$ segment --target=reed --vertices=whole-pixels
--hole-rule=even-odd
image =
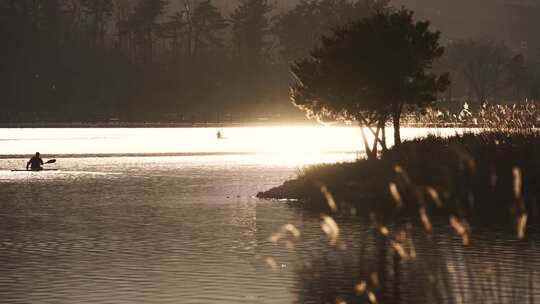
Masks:
[[[478,134],[470,133],[443,138],[433,136],[409,141],[384,153],[379,160],[359,160],[355,162],[312,166],[303,169],[296,179],[286,182],[281,186],[259,194],[258,197],[305,200],[307,207],[321,213],[321,229],[328,236],[331,245],[335,245],[341,235],[348,232],[338,228],[340,218],[345,215],[362,215],[371,221],[378,239],[377,256],[382,266],[375,272],[368,268],[364,274],[356,274],[348,294],[325,295],[326,300],[334,297],[342,302],[361,300],[367,303],[383,302],[383,300],[398,301],[401,295],[396,284],[403,284],[402,265],[415,265],[407,270],[426,277],[425,296],[426,302],[441,303],[534,303],[534,269],[527,269],[525,282],[508,282],[499,265],[487,261],[478,267],[467,254],[461,257],[452,252],[444,252],[439,249],[440,234],[434,233],[434,222],[446,221],[448,231],[456,236],[464,247],[475,246],[474,230],[478,227],[488,227],[493,224],[505,226],[525,250],[534,250],[534,236],[529,236],[529,227],[537,222],[538,198],[540,194],[540,134],[531,129],[489,131]],[[417,251],[415,242],[426,242],[432,250],[429,254]],[[422,227],[425,236],[423,240],[413,237],[415,227]],[[452,264],[440,265],[440,260],[445,260]],[[374,275],[378,277],[376,285],[371,279]],[[389,294],[388,288],[394,288],[397,292]],[[434,255],[440,255],[442,259],[428,258]],[[390,263],[387,257],[394,257]],[[323,279],[314,276],[315,281]]]
[[[466,127],[470,127],[501,130],[515,130],[534,129],[540,127],[540,103],[537,101],[529,101],[528,100],[518,103],[485,103],[479,106],[470,106],[466,101],[457,106],[453,105],[445,105],[426,109],[421,115],[416,111],[410,111],[404,114],[403,121],[403,125],[408,126]]]

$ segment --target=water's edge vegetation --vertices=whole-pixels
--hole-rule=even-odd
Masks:
[[[323,295],[328,302],[334,298],[356,301],[361,298],[367,303],[399,302],[404,293],[396,288],[409,270],[416,276],[426,276],[423,295],[428,303],[480,302],[480,298],[491,298],[494,303],[532,303],[534,296],[534,270],[523,270],[525,282],[518,297],[513,296],[509,302],[504,299],[501,292],[511,286],[503,281],[500,270],[490,272],[489,261],[479,270],[471,271],[472,266],[465,256],[448,258],[447,265],[440,266],[417,249],[419,244],[432,244],[430,254],[440,255],[441,239],[453,239],[446,233],[452,231],[465,247],[476,247],[480,238],[473,231],[485,229],[504,231],[512,238],[519,240],[521,250],[534,250],[538,224],[538,200],[540,189],[540,135],[535,129],[522,129],[518,131],[499,130],[479,133],[467,133],[450,137],[431,136],[407,141],[384,152],[376,159],[360,159],[354,162],[316,165],[302,169],[297,177],[267,191],[258,193],[259,198],[299,200],[298,207],[320,215],[322,228],[332,244],[339,249],[340,240],[346,232],[339,228],[343,222],[366,218],[370,224],[370,232],[375,236],[377,268],[363,274],[351,273],[350,287],[344,286],[344,291]],[[315,274],[308,283],[326,287],[328,280],[318,279]],[[455,258],[468,265],[457,272],[450,261]],[[457,276],[460,283],[451,284],[451,276]],[[488,275],[480,283],[480,272]],[[406,269],[412,262],[416,270]],[[415,230],[423,233],[415,237]],[[293,232],[293,227],[283,226]]]
[[[279,186],[257,194],[259,198],[303,200],[309,208],[335,209],[329,211],[373,213],[382,218],[390,216],[394,217],[397,213],[415,215],[427,226],[430,214],[441,214],[454,216],[462,219],[479,215],[486,219],[487,215],[502,216],[514,215],[518,218],[527,215],[536,215],[538,195],[540,190],[540,135],[534,131],[514,132],[493,131],[476,134],[470,133],[444,138],[434,136],[408,141],[383,153],[379,159],[361,159],[351,163],[325,164],[304,168],[297,177]]]

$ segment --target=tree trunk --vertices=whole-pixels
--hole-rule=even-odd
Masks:
[[[373,154],[376,159],[377,157],[378,152],[379,134],[381,129],[380,127],[380,123],[378,123],[377,126],[373,143],[372,154]]]
[[[384,117],[385,118],[381,118],[379,122],[379,126],[381,130],[381,142],[380,140],[382,151],[385,152],[389,149],[387,149],[386,140],[386,131],[385,127],[386,123],[386,118]]]
[[[360,123],[359,125],[361,132],[366,154],[368,159],[372,159],[374,158],[373,153],[370,147],[365,133],[364,126]],[[375,157],[376,159],[376,154]]]
[[[382,141],[384,144],[382,146],[382,151],[384,152],[388,151],[388,149],[386,143],[386,129],[384,125],[382,128]]]
[[[397,146],[401,144],[400,127],[400,118],[403,105],[402,103],[395,103],[393,106],[393,113],[392,113],[394,132],[394,145]]]
[[[363,123],[364,124],[372,134],[373,135],[374,135],[376,140],[380,143],[382,147],[386,147],[386,142],[377,136],[376,135],[375,131],[370,127],[370,124],[365,118],[362,114],[358,114],[357,119],[359,123],[359,124],[361,127]],[[385,118],[384,116],[380,118],[379,123],[381,123],[384,125],[386,122]]]

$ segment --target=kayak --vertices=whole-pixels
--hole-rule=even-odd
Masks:
[[[33,170],[17,169],[13,169],[10,171],[15,172],[33,172],[50,171],[57,171],[60,169],[49,169]]]
[[[10,171],[15,172],[24,172],[29,171],[33,172],[48,171],[58,171],[58,169],[48,168],[42,168],[39,170],[35,170],[29,169],[31,170],[25,169],[13,169]],[[51,159],[44,163],[42,161],[41,164],[49,164],[56,163],[56,159]],[[27,165],[28,167],[28,164]]]

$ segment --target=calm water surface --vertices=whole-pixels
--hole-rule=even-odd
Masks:
[[[305,211],[296,203],[257,200],[254,195],[294,176],[305,164],[353,160],[360,154],[359,131],[353,128],[287,127],[223,129],[226,140],[216,140],[217,129],[0,129],[0,303],[334,303],[338,297],[351,303],[365,301],[367,296],[354,294],[354,285],[365,279],[374,292],[381,288],[372,285],[372,273],[378,273],[385,292],[380,292],[381,302],[430,303],[465,303],[488,299],[492,302],[511,303],[531,302],[540,296],[537,292],[540,264],[535,231],[527,242],[517,242],[513,234],[502,228],[474,231],[473,246],[465,248],[442,222],[439,234],[429,240],[420,232],[414,233],[417,255],[416,259],[392,265],[392,254],[384,251],[370,224],[357,218],[336,219],[342,231],[339,246],[331,246],[321,230],[319,216]],[[32,153],[38,148],[45,158],[57,158],[56,172],[10,172],[15,168],[23,168],[26,160],[20,156]],[[298,240],[289,234],[275,244],[268,239],[286,223],[294,224],[302,233]],[[406,137],[424,136],[429,130],[409,129],[404,132]],[[454,129],[434,133],[453,134]]]

